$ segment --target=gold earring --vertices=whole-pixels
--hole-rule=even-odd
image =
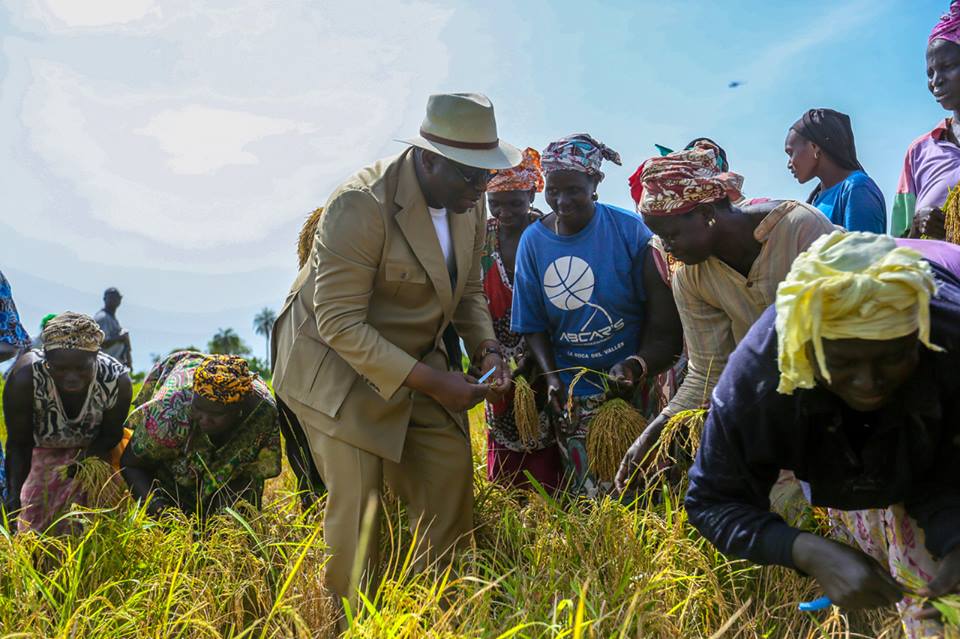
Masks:
[[[709,227],[713,227],[714,226],[716,222],[715,218],[710,218],[707,222],[707,223]]]

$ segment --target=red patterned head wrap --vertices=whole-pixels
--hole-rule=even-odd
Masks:
[[[740,199],[743,177],[733,172],[721,172],[717,163],[718,151],[716,146],[706,141],[698,141],[692,149],[670,153],[663,157],[654,157],[643,163],[629,180],[632,196],[640,213],[647,215],[664,216],[685,214],[700,204],[715,202],[727,198],[734,200]]]
[[[487,186],[487,192],[515,191],[532,191],[541,192],[544,187],[544,179],[541,167],[541,158],[539,152],[529,147],[523,151],[521,162],[518,166],[507,169],[495,170]]]

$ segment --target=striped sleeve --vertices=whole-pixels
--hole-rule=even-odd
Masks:
[[[895,237],[904,237],[910,229],[915,212],[916,201],[917,197],[913,171],[913,152],[917,144],[915,141],[908,149],[905,155],[902,171],[898,183],[897,191],[894,197],[890,226],[890,232]]]

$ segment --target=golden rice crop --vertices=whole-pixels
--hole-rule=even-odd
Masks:
[[[960,183],[949,190],[948,195],[942,209],[944,216],[945,237],[946,241],[956,244],[960,244]],[[921,236],[924,239],[931,239],[925,234]]]
[[[677,461],[671,451],[679,450],[690,456],[691,459],[695,457],[698,449],[707,415],[707,409],[682,410],[670,418],[664,427],[653,453],[655,459]]]
[[[540,435],[539,414],[537,410],[533,389],[523,376],[519,376],[514,379],[514,397],[513,401],[514,417],[521,444],[530,450],[538,443]]]
[[[59,471],[63,477],[68,473],[70,468],[75,468],[74,480],[88,497],[91,506],[102,507],[113,506],[117,504],[121,497],[125,487],[117,471],[108,463],[98,457],[90,456],[77,461],[72,464],[60,467]]]
[[[311,212],[304,222],[298,237],[298,244],[297,251],[299,268],[303,267],[309,258],[312,248],[316,228],[323,211],[322,206]]]
[[[587,455],[589,465],[594,475],[602,481],[613,481],[622,459],[628,448],[643,431],[647,422],[641,413],[624,400],[618,398],[607,401],[599,407],[588,425],[587,438]]]
[[[796,604],[823,594],[815,582],[785,568],[756,566],[722,556],[689,526],[676,489],[656,485],[657,501],[644,496],[631,505],[609,498],[585,501],[505,489],[486,480],[482,406],[471,412],[476,489],[475,539],[456,560],[452,571],[434,570],[418,574],[389,568],[402,565],[412,536],[405,530],[407,515],[395,502],[386,506],[381,567],[388,577],[357,612],[345,638],[396,639],[581,639],[769,638],[813,639],[871,637],[890,639],[903,636],[893,608],[849,615],[836,608],[816,614],[798,613]],[[116,509],[81,513],[85,527],[80,535],[38,535],[30,531],[13,536],[0,524],[0,637],[108,637],[115,639],[158,637],[201,639],[324,639],[335,636],[335,604],[322,587],[323,567],[328,555],[316,509],[301,513],[292,472],[286,467],[280,477],[267,482],[262,513],[229,513],[209,519],[206,525],[173,510],[153,520],[132,499],[124,499]]]

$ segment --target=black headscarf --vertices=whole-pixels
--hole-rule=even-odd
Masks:
[[[809,109],[791,128],[804,138],[820,147],[839,167],[852,171],[864,170],[857,157],[853,132],[849,115],[830,109]],[[820,191],[819,184],[808,198],[808,202],[812,202]]]

